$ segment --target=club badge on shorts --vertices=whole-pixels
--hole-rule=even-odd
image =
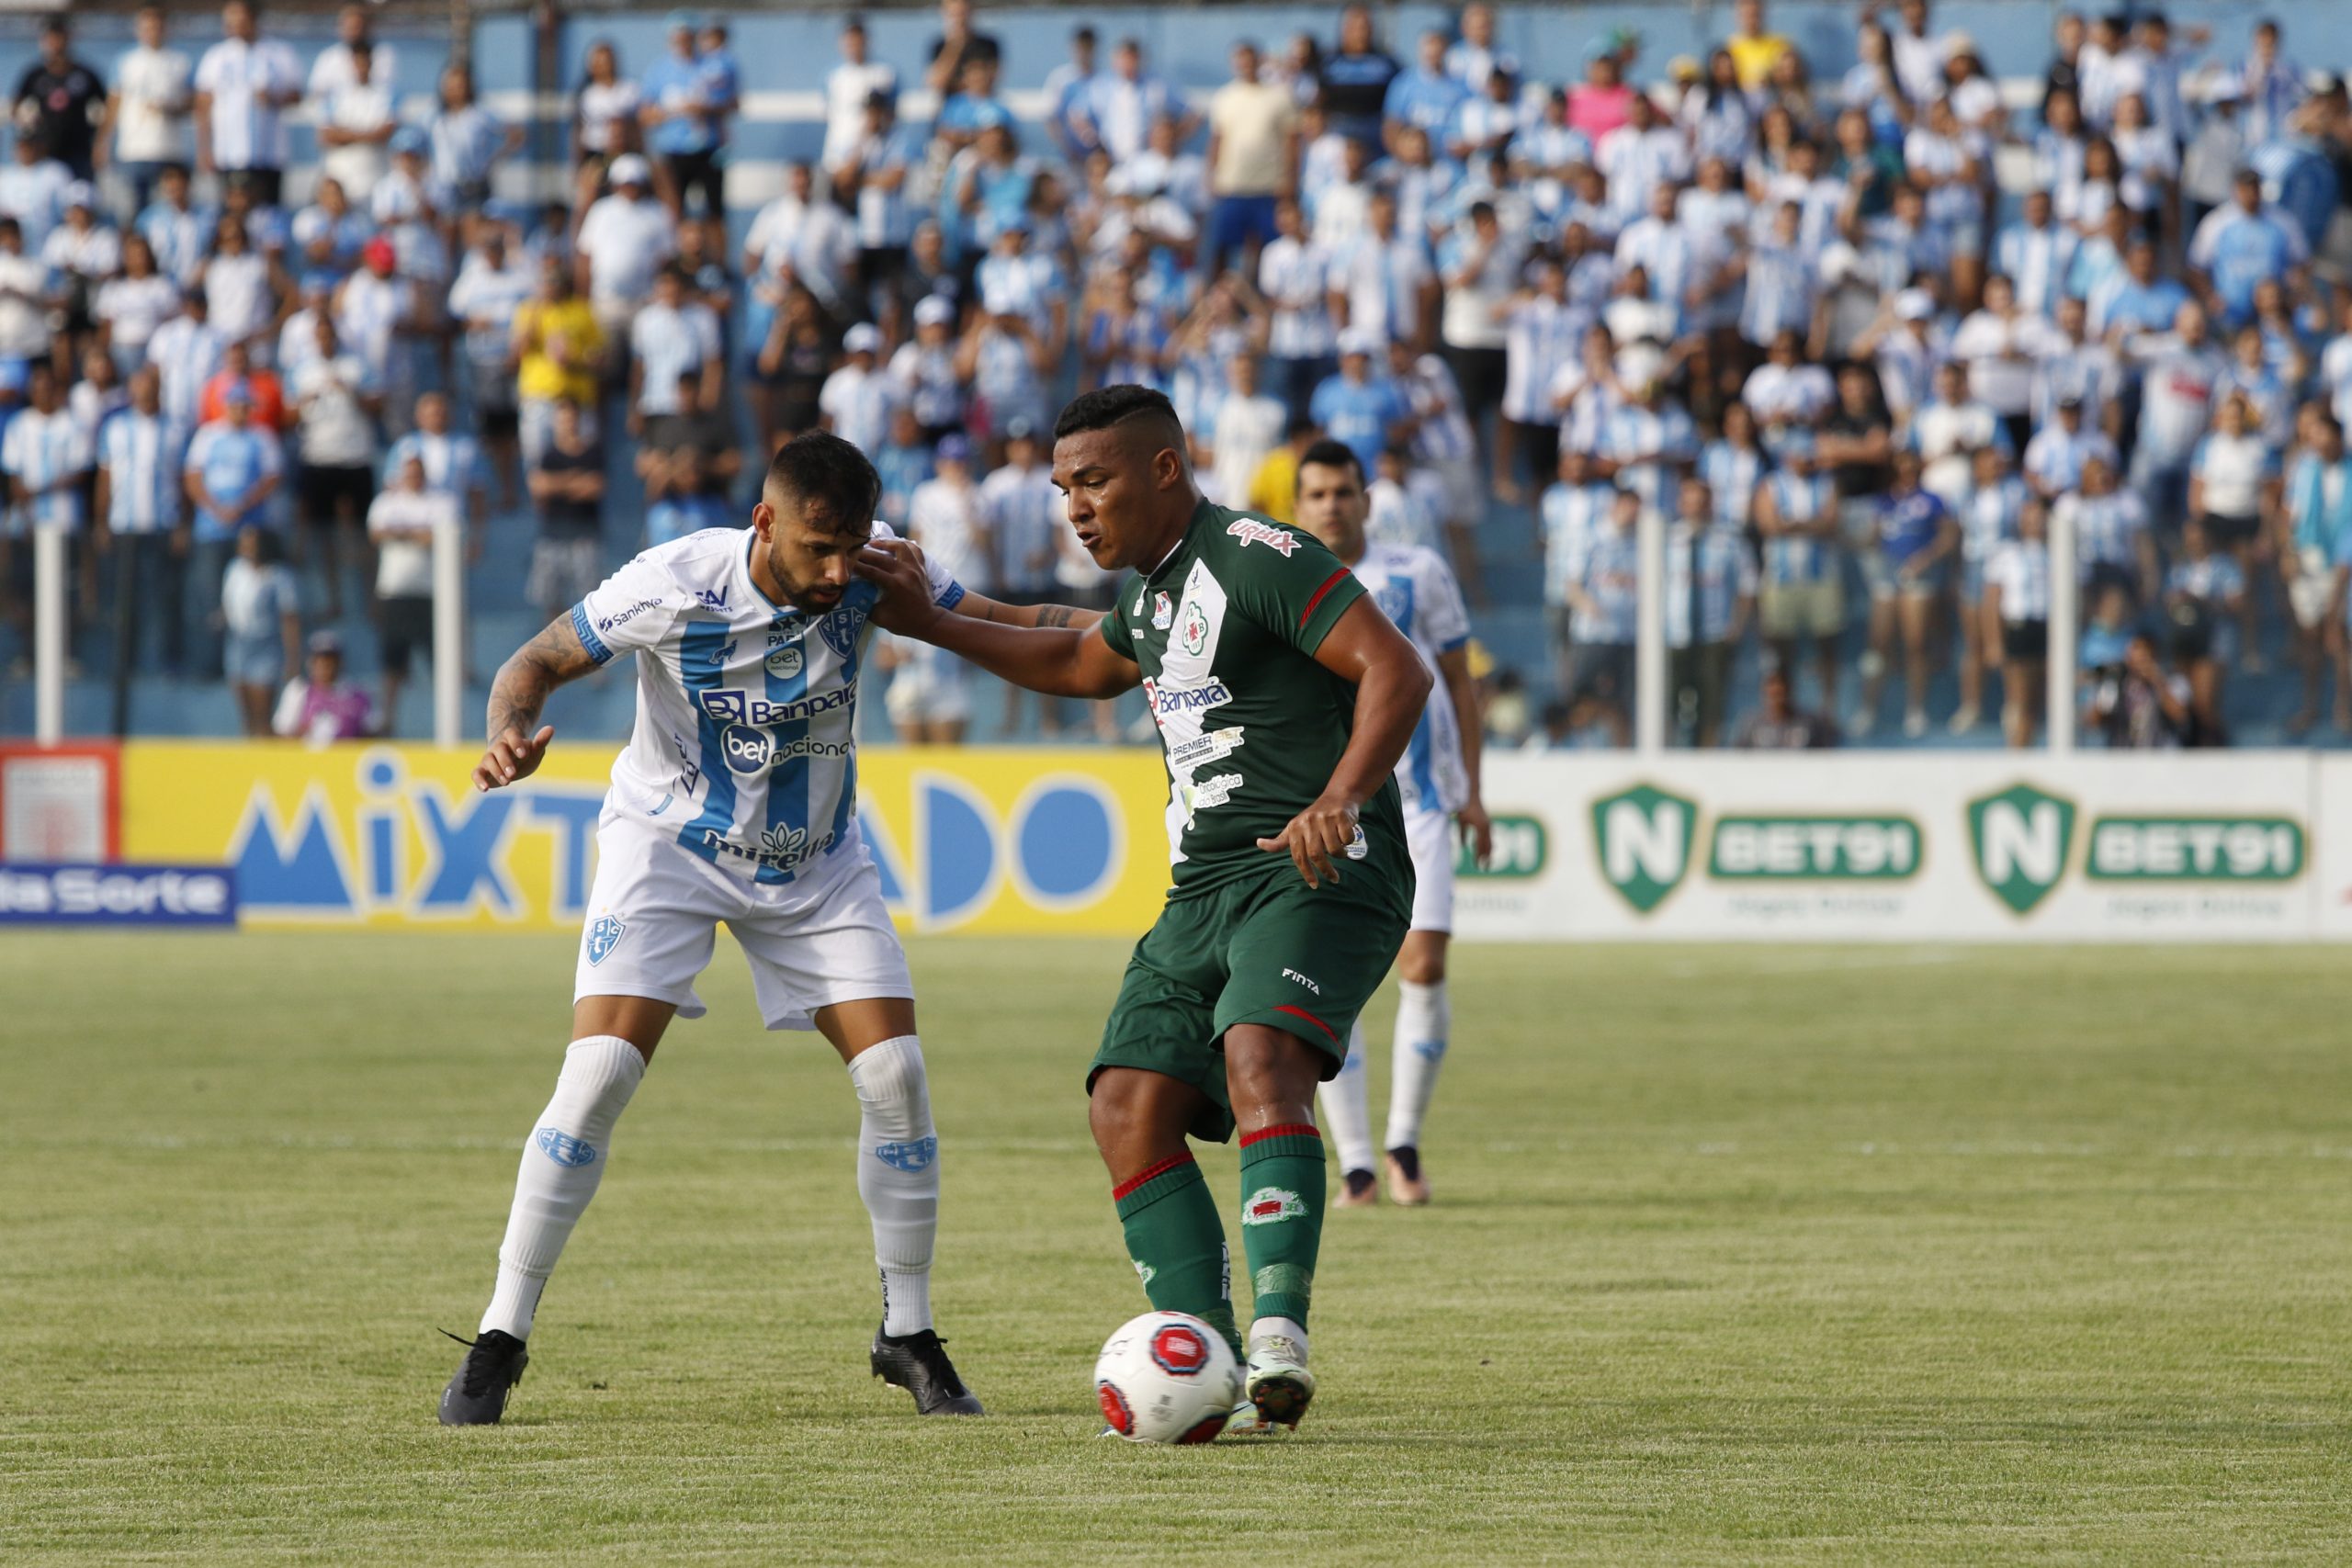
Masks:
[[[610,916],[598,917],[588,930],[587,953],[591,966],[599,965],[615,949],[625,933],[626,928],[624,921]]]

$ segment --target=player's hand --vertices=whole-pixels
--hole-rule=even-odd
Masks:
[[[897,635],[922,639],[943,613],[932,598],[930,583],[921,549],[910,541],[899,539],[875,540],[861,549],[852,567],[857,575],[876,584],[882,592],[869,616],[874,624]]]
[[[1472,800],[1456,814],[1459,826],[1467,831],[1476,863],[1482,868],[1487,866],[1491,859],[1493,844],[1492,819],[1481,801]]]
[[[510,727],[495,739],[471,775],[477,790],[487,792],[525,779],[537,770],[554,734],[553,727],[542,727],[535,735],[526,738],[519,728]]]
[[[1292,819],[1278,837],[1255,840],[1261,852],[1287,852],[1310,887],[1319,887],[1326,879],[1336,885],[1340,878],[1332,858],[1342,855],[1354,840],[1358,828],[1358,807],[1341,799],[1326,797],[1318,799]]]

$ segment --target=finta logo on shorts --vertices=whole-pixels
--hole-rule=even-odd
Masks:
[[[1317,996],[1320,996],[1320,987],[1317,982],[1298,972],[1285,967],[1282,972],[1283,979],[1301,985]]]
[[[1298,537],[1285,530],[1250,518],[1243,518],[1231,523],[1226,531],[1244,547],[1253,543],[1261,543],[1288,558],[1298,547]]]

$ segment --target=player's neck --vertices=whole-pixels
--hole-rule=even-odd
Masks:
[[[1189,499],[1181,513],[1171,507],[1170,518],[1164,523],[1156,538],[1143,552],[1143,559],[1150,563],[1140,568],[1146,577],[1153,575],[1181,548],[1195,518],[1205,502],[1197,487],[1187,486]]]

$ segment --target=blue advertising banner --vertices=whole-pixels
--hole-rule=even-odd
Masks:
[[[116,864],[0,863],[0,924],[235,926],[237,919],[237,891],[233,871],[216,865]]]

